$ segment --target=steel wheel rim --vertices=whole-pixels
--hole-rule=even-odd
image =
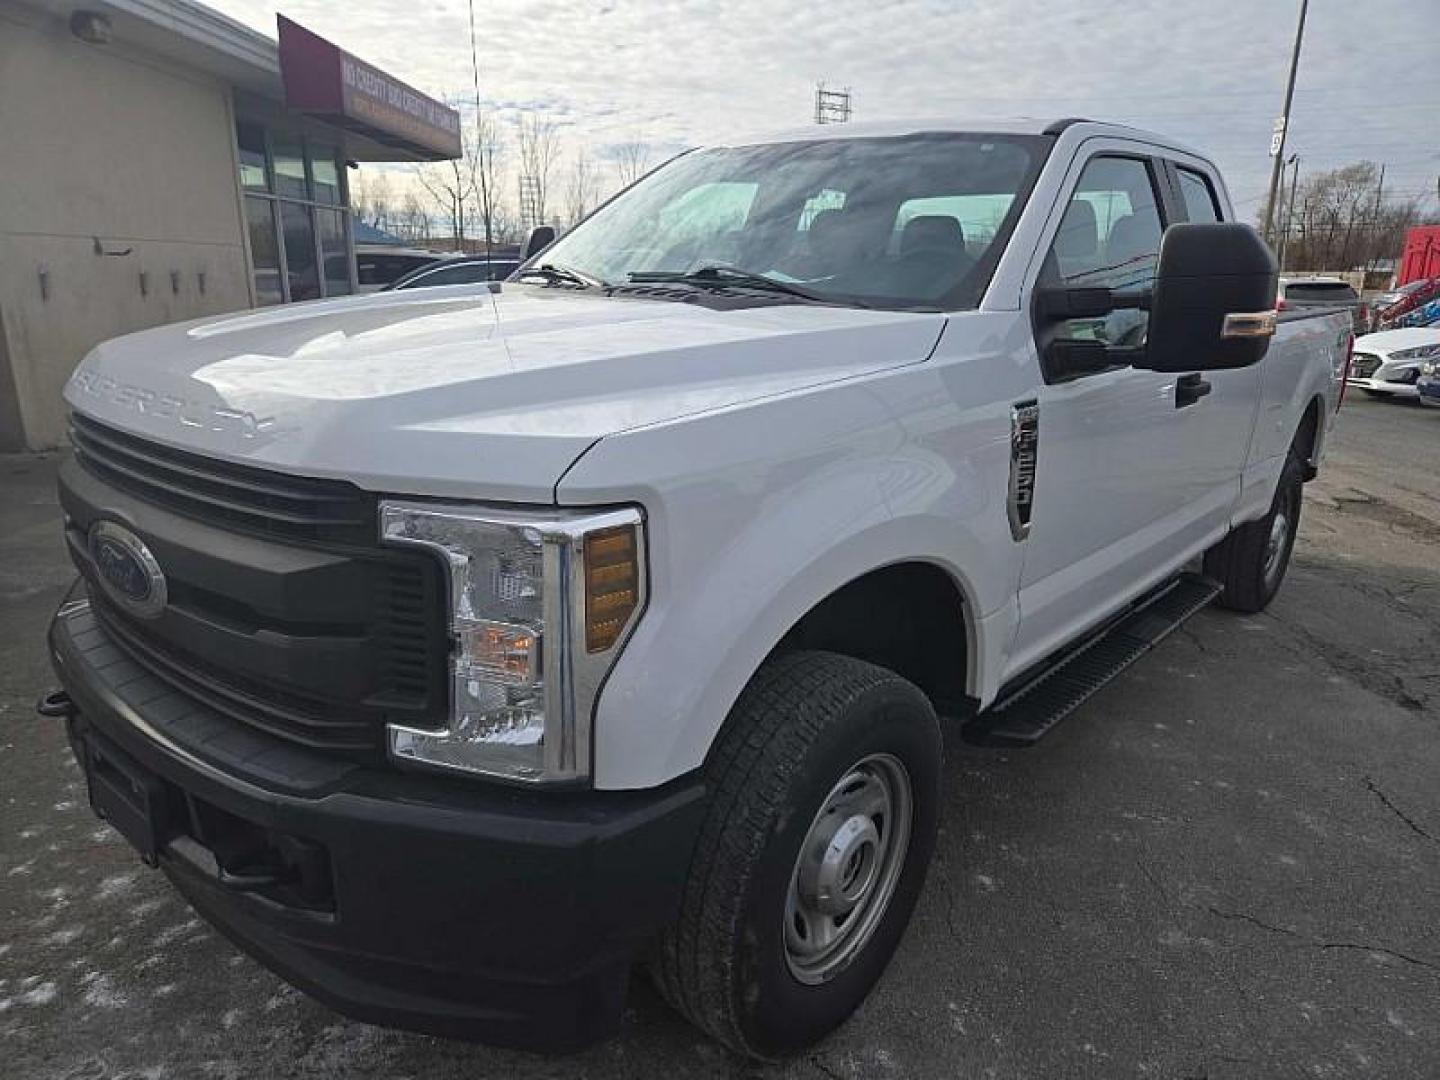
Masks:
[[[1264,579],[1268,587],[1275,584],[1291,532],[1290,515],[1291,499],[1287,497],[1277,508],[1272,520],[1269,534],[1267,538],[1263,571]]]
[[[784,914],[784,940],[787,964],[794,978],[812,986],[831,980],[851,965],[873,936],[895,892],[906,860],[911,831],[914,801],[910,776],[902,763],[891,754],[873,754],[850,766],[825,797],[802,842],[790,879]]]

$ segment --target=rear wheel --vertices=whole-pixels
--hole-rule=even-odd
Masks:
[[[892,956],[913,911],[934,845],[938,814],[941,745],[937,719],[921,690],[892,672],[855,659],[822,652],[800,652],[767,661],[741,696],[705,769],[711,798],[676,924],[663,935],[650,969],[664,997],[697,1025],[741,1054],[770,1060],[803,1050],[843,1022],[864,999]]]
[[[1252,613],[1264,610],[1278,592],[1289,564],[1300,520],[1305,465],[1293,447],[1289,453],[1268,514],[1263,519],[1237,527],[1222,541],[1206,553],[1204,567],[1206,574],[1218,580],[1223,587],[1217,603],[1233,610]]]

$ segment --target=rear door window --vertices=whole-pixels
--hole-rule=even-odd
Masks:
[[[1188,222],[1194,223],[1214,223],[1222,220],[1218,201],[1208,178],[1199,172],[1183,167],[1178,167],[1179,186]]]

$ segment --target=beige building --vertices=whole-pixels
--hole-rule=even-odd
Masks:
[[[257,305],[345,294],[355,290],[353,246],[347,205],[346,162],[435,159],[458,153],[458,116],[282,18],[279,43],[189,0],[112,0],[74,5],[43,0],[0,0],[0,450],[49,448],[65,440],[62,388],[77,362],[100,340],[152,325]]]

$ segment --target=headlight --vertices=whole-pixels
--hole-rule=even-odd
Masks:
[[[598,689],[643,608],[646,594],[644,530],[640,513],[633,509],[593,512],[500,510],[428,503],[382,502],[381,532],[385,542],[423,546],[437,553],[448,566],[452,644],[450,717],[444,729],[428,730],[390,724],[389,753],[398,760],[533,783],[580,780],[589,775],[591,718]]]
[[[1420,369],[1421,374],[1425,376],[1434,376],[1440,373],[1440,361],[1433,360],[1422,363]]]
[[[1387,358],[1387,363],[1398,362],[1407,362],[1440,357],[1440,344],[1434,344],[1396,351],[1389,354]]]

